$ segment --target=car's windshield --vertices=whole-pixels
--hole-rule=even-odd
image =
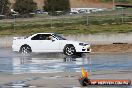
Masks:
[[[58,38],[56,39],[63,40],[67,40],[61,36],[57,34],[52,34],[56,37]]]

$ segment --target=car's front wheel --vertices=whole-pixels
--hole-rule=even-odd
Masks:
[[[66,45],[64,48],[64,54],[70,56],[74,55],[76,52],[75,47],[72,45]]]
[[[20,53],[24,54],[28,54],[32,52],[31,47],[27,45],[23,45],[20,49]]]

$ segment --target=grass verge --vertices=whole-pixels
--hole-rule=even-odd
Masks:
[[[126,18],[123,19],[124,23],[122,23],[122,19],[120,18],[113,18],[113,16],[108,18],[106,16],[100,17],[101,16],[92,17],[88,17],[88,19],[87,20],[87,16],[83,16],[79,18],[74,17],[74,18],[69,17],[65,18],[58,18],[54,17],[53,19],[49,18],[44,18],[37,19],[39,18],[23,19],[16,19],[15,29],[13,23],[13,19],[11,20],[0,21],[0,35],[27,35],[36,33],[41,32],[51,32],[63,34],[85,34],[102,33],[123,33],[132,32],[132,24],[131,26],[132,17]]]
[[[33,27],[35,26],[28,28],[22,28],[20,27],[15,29],[15,32],[14,29],[4,29],[0,31],[0,35],[26,35],[42,32],[50,32],[64,34],[86,34],[101,33],[123,33],[132,32],[132,25],[130,24],[120,24],[116,25],[118,24],[106,25],[77,25],[75,24],[73,25],[61,27],[51,27],[53,28],[41,26],[42,27]]]

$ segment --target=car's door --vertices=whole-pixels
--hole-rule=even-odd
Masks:
[[[31,45],[32,51],[37,52],[58,52],[60,44],[56,39],[55,41],[55,38],[53,42],[53,37],[51,34],[37,34],[37,35],[31,38],[31,41],[32,45],[31,43],[32,47]]]

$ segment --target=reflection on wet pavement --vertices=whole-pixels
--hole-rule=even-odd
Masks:
[[[33,86],[31,85],[26,83],[26,82],[34,80],[41,79],[38,77],[34,77],[32,78],[27,78],[29,79],[15,81],[4,85],[4,88],[6,87],[7,88],[27,88],[34,87],[35,88],[37,86]]]
[[[18,57],[8,58],[4,58],[0,60],[3,62],[0,62],[1,67],[5,67],[4,68],[0,68],[0,71],[4,72],[8,72],[16,74],[23,73],[47,73],[62,72],[74,72],[78,71],[83,64],[87,64],[88,60],[87,58],[82,58],[84,59],[72,57],[56,57],[52,58],[47,57],[43,58],[42,57],[40,54],[39,57],[25,56]]]
[[[7,73],[9,73],[5,75],[3,76],[8,76],[8,74],[9,74],[11,77],[13,73],[16,77],[17,74],[30,73],[47,73],[66,72],[80,72],[81,67],[83,67],[90,72],[95,72],[90,75],[93,76],[99,75],[100,77],[103,75],[116,74],[131,73],[132,71],[132,63],[131,65],[132,59],[132,54],[130,53],[106,54],[92,54],[84,55],[81,57],[74,57],[76,56],[71,57],[67,57],[61,54],[33,54],[24,56],[19,54],[15,54],[7,50],[1,52],[1,49],[0,52],[0,73]],[[70,80],[77,80],[76,77],[78,77],[78,74],[75,78],[75,75],[69,75],[69,74],[65,76],[63,74],[63,77],[57,74],[58,75],[44,76],[46,75],[41,76],[35,75],[37,76],[31,75],[33,76],[28,76],[24,78],[13,80],[9,81],[2,85],[0,85],[0,88],[28,88],[32,87],[37,88],[48,88],[47,86],[51,84],[46,85],[46,82],[44,85],[43,81],[46,80],[55,82],[56,80],[56,79],[61,81],[64,79],[69,81]],[[71,84],[73,83],[67,85],[66,83],[62,88],[82,88],[78,86],[80,85]],[[132,88],[130,87],[97,87],[91,86],[87,88]],[[120,70],[115,73],[111,72],[97,73],[95,71],[104,71],[107,70]],[[38,84],[39,85],[33,85],[32,82],[35,81],[39,81],[39,84],[42,80],[42,85]]]
[[[90,71],[113,70],[128,71],[132,71],[132,66],[131,61],[132,63],[132,58],[131,60],[132,55],[128,53],[123,53],[125,54],[99,54],[85,55],[81,57],[67,57],[63,55],[59,54],[35,54],[27,56],[20,56],[4,57],[0,57],[0,72],[4,72],[16,74],[29,73],[46,73],[63,72],[79,72],[81,67],[85,67],[86,70]]]

